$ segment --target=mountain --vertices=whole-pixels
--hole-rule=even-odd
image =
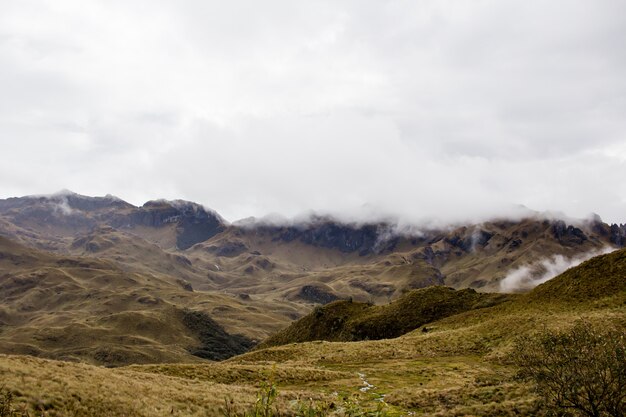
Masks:
[[[99,226],[109,226],[122,230],[132,230],[134,234],[147,238],[163,247],[171,247],[186,249],[223,231],[226,226],[224,221],[218,214],[195,203],[180,200],[172,201],[158,200],[146,202],[142,207],[136,207],[116,197],[109,195],[102,197],[89,197],[66,191],[47,196],[30,196],[0,200],[0,209],[3,232],[24,242],[46,249],[63,250],[72,239]]]
[[[626,226],[604,224],[598,217],[585,220],[566,220],[536,213],[519,220],[497,219],[483,223],[434,228],[405,229],[391,222],[365,223],[343,222],[328,216],[315,216],[297,221],[275,222],[252,220],[230,224],[212,210],[192,202],[155,200],[138,207],[112,196],[88,197],[66,191],[48,196],[32,196],[0,200],[0,232],[3,257],[0,266],[0,352],[32,354],[50,358],[65,358],[103,364],[194,360],[194,356],[220,359],[241,351],[287,327],[292,322],[310,313],[315,305],[336,302],[323,311],[347,308],[333,341],[396,336],[428,322],[503,300],[485,293],[501,291],[501,282],[510,274],[527,267],[529,275],[546,273],[545,263],[558,255],[565,263],[623,244]],[[404,315],[402,305],[421,305],[416,316]],[[442,302],[451,308],[426,314],[428,307]],[[435,285],[466,291],[452,292],[448,289],[415,291]],[[439,294],[430,305],[419,298],[426,294]],[[374,323],[387,323],[385,333],[368,325]]]
[[[317,218],[308,223],[284,226],[259,223],[230,227],[222,233],[187,250],[187,256],[210,271],[211,278],[218,287],[227,291],[263,294],[274,291],[283,298],[298,302],[326,303],[336,299],[353,297],[357,301],[387,302],[400,296],[405,291],[435,285],[446,285],[457,289],[470,288],[488,292],[501,291],[501,282],[511,272],[526,266],[535,266],[533,273],[541,276],[543,263],[558,255],[567,260],[582,258],[615,248],[623,229],[603,223],[598,219],[574,222],[548,218],[538,215],[520,220],[501,220],[435,230],[426,229],[407,234],[400,233],[390,224],[348,224]]]

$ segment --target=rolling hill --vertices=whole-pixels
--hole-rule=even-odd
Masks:
[[[542,274],[544,262],[558,256],[565,260],[584,257],[623,243],[626,226],[604,224],[599,218],[567,221],[534,212],[520,220],[495,220],[478,224],[404,230],[395,224],[342,222],[329,217],[315,216],[297,221],[274,222],[251,220],[229,224],[214,211],[192,202],[153,200],[138,208],[113,196],[89,197],[65,191],[51,196],[32,196],[0,200],[0,243],[2,255],[0,262],[0,352],[17,353],[111,365],[192,360],[197,357],[220,359],[242,352],[271,335],[265,346],[282,341],[375,339],[398,336],[428,323],[512,298],[485,294],[500,291],[502,281],[513,271],[528,267],[528,274]],[[334,303],[314,310],[329,321],[319,326],[313,315],[287,329],[291,322],[313,311],[315,305]],[[299,337],[282,337],[292,331]]]
[[[213,292],[194,291],[189,283],[176,277],[139,272],[123,268],[113,262],[92,257],[62,256],[30,249],[0,236],[0,351],[67,360],[112,365],[153,362],[191,361],[195,358],[222,359],[245,351],[289,319],[289,315],[296,314],[297,309],[286,305],[268,305],[250,300],[243,301],[235,297]],[[246,324],[252,321],[260,323],[253,328]],[[211,316],[219,316],[219,323]]]
[[[452,304],[462,307],[456,312],[436,317],[426,325],[395,338],[346,342],[317,341],[286,344],[253,351],[219,363],[141,365],[112,369],[19,356],[0,356],[0,372],[6,392],[12,393],[14,403],[30,410],[43,409],[52,415],[95,416],[113,415],[136,416],[222,416],[221,407],[230,404],[241,411],[255,402],[260,381],[273,380],[280,392],[276,405],[284,415],[295,415],[294,402],[303,401],[331,404],[338,410],[348,404],[372,410],[383,400],[388,415],[483,416],[550,415],[532,386],[516,377],[516,369],[511,360],[511,347],[519,337],[527,338],[544,328],[567,329],[580,319],[604,328],[613,327],[626,332],[626,250],[622,249],[587,261],[527,293],[481,306],[482,297],[496,297],[465,290],[456,291],[448,288],[426,289],[405,294],[405,299],[377,308],[357,303],[334,303],[323,308],[330,314],[340,306],[353,308],[354,318],[368,310],[382,318],[421,315],[414,303],[419,301],[426,307],[430,290],[432,296],[469,301]],[[14,260],[29,254],[14,252]]]

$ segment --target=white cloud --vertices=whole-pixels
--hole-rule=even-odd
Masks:
[[[593,211],[610,221],[624,221],[626,188],[623,144],[626,139],[626,47],[626,4],[609,1],[475,1],[433,1],[211,2],[26,0],[0,3],[0,185],[4,197],[69,188],[85,194],[116,194],[137,204],[151,198],[189,198],[214,208],[229,219],[276,212],[291,215],[311,209],[364,215],[363,204],[410,220],[429,216],[453,219],[492,214],[519,202],[537,210],[553,209],[578,217]]]
[[[559,254],[541,260],[533,264],[525,265],[510,271],[504,279],[500,283],[500,289],[504,292],[508,292],[527,291],[559,275],[569,269],[578,265],[587,260],[597,256],[611,252],[614,248],[606,247],[598,251],[591,251],[580,256],[569,258]]]

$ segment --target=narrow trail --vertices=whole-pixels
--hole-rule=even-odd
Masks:
[[[362,381],[363,385],[359,390],[364,393],[367,393],[376,387],[368,381],[367,382],[366,375],[363,373],[357,372],[357,376],[358,375],[360,380]],[[384,400],[385,394],[383,394],[377,393],[372,391],[371,393],[373,397],[374,401],[384,402]]]

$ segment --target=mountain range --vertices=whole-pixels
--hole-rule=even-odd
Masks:
[[[414,290],[435,285],[489,292],[528,290],[543,275],[552,272],[557,258],[563,267],[625,244],[626,225],[605,224],[597,216],[586,220],[567,220],[534,212],[520,219],[496,219],[478,224],[452,225],[447,227],[406,229],[390,222],[343,222],[328,216],[311,216],[305,220],[276,222],[251,219],[230,224],[217,213],[194,202],[155,200],[138,207],[112,196],[90,197],[67,192],[46,196],[30,196],[0,200],[0,351],[113,365],[190,360],[197,358],[221,359],[243,352],[311,311],[314,306],[342,299],[368,303],[387,304]],[[511,285],[509,276],[524,274]]]
[[[349,222],[318,215],[295,220],[251,219],[230,223],[213,211],[193,202],[156,200],[138,207],[111,196],[91,197],[65,192],[47,196],[32,196],[0,200],[0,412],[58,416],[203,416],[244,415],[278,386],[275,408],[282,416],[300,415],[304,403],[326,408],[325,415],[373,415],[383,407],[388,416],[423,415],[451,416],[552,415],[530,383],[518,379],[511,352],[518,338],[529,338],[546,329],[565,329],[581,320],[599,328],[622,332],[626,323],[626,225],[606,224],[597,216],[581,220],[528,211],[521,217],[435,227],[382,222]]]

